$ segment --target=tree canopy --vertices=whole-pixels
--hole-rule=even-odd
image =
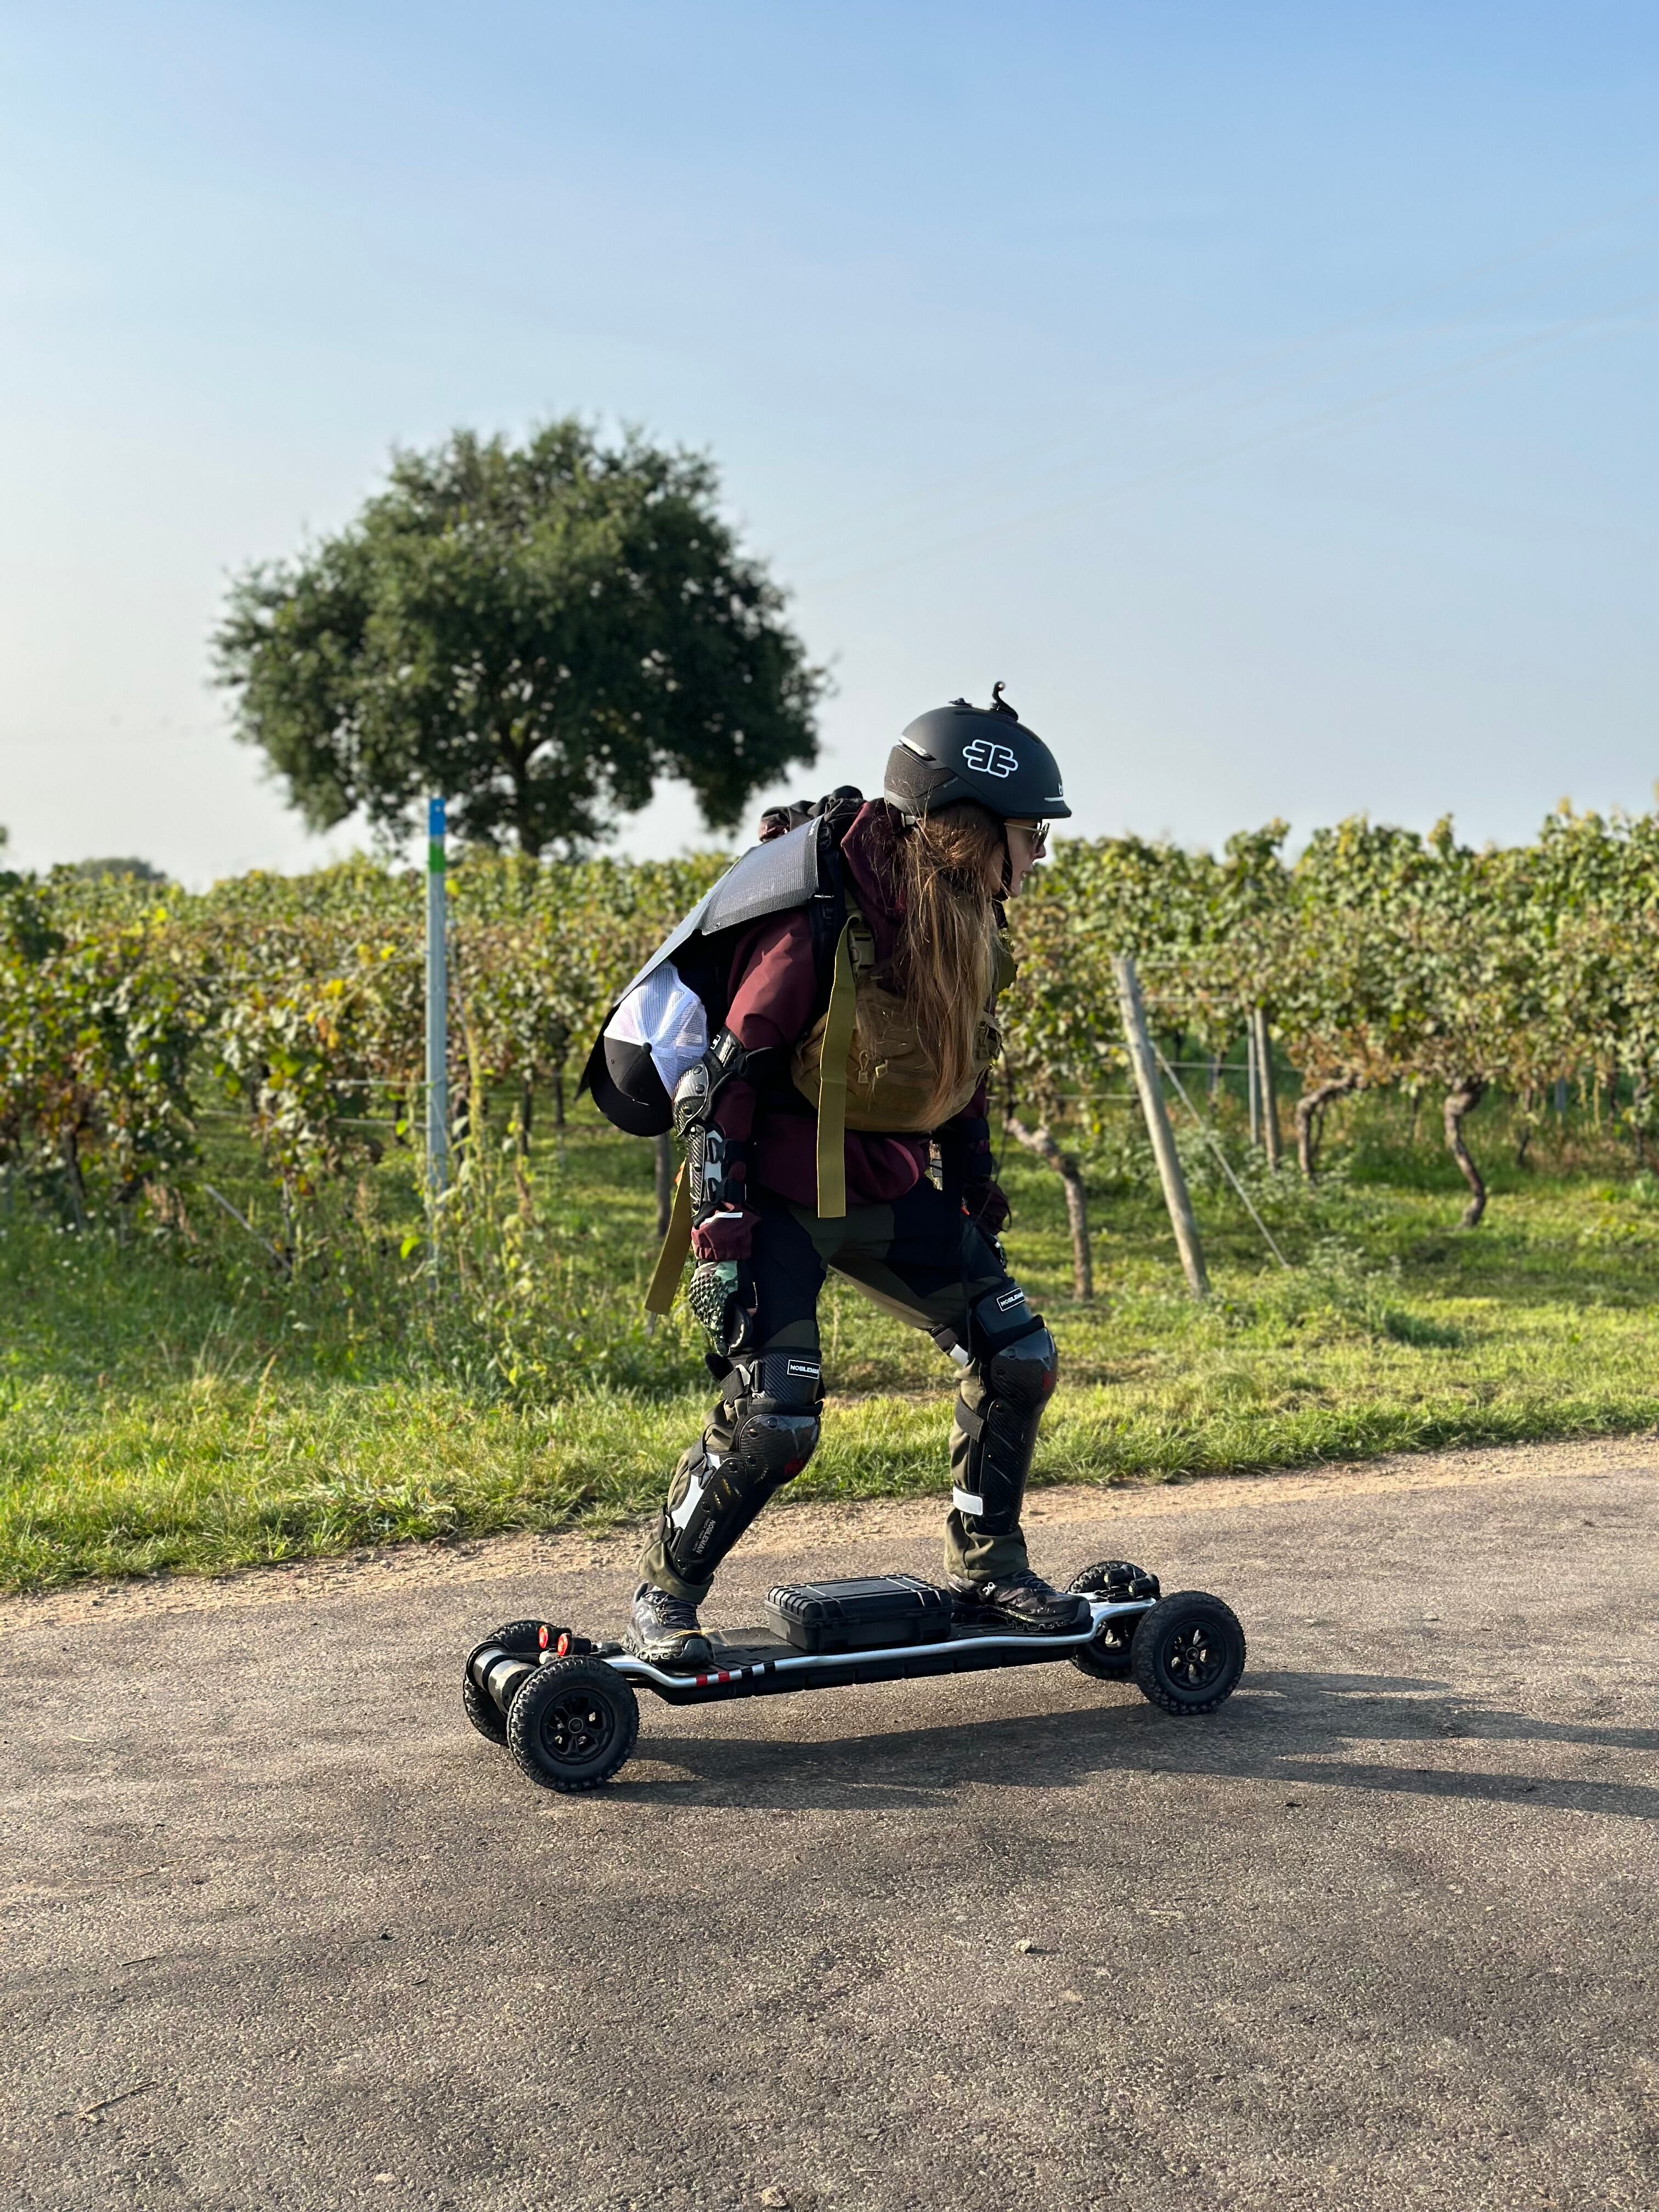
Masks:
[[[446,793],[459,834],[483,844],[574,856],[608,835],[618,816],[644,806],[662,775],[689,783],[711,829],[735,828],[751,793],[817,754],[813,710],[827,684],[784,620],[784,595],[719,515],[717,473],[708,457],[654,447],[635,433],[608,447],[577,419],[540,429],[522,447],[459,431],[434,453],[397,453],[387,484],[343,533],[315,543],[294,562],[252,565],[234,580],[215,645],[218,680],[235,696],[237,734],[264,753],[308,823],[325,829],[362,808],[378,829],[394,835],[411,826],[425,794]]]
[[[135,856],[92,857],[70,865],[73,874],[89,879],[108,877],[131,877],[140,883],[161,884],[167,880],[165,872],[142,857]]]

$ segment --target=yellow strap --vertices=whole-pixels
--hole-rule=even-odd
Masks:
[[[646,1310],[664,1316],[672,1310],[681,1273],[691,1243],[691,1202],[688,1172],[683,1163],[676,1182],[670,1222],[646,1297]]]
[[[852,939],[858,916],[849,916],[837,945],[820,1054],[817,1158],[817,1212],[821,1218],[841,1218],[846,1216],[845,1136],[848,1069],[856,1013],[855,975]]]

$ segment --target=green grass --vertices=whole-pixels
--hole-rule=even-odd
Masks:
[[[15,1589],[166,1569],[207,1572],[380,1543],[523,1528],[607,1525],[648,1511],[708,1400],[696,1338],[681,1316],[651,1334],[637,1312],[649,1259],[649,1166],[645,1147],[585,1132],[537,1158],[534,1222],[523,1227],[502,1194],[472,1221],[472,1260],[434,1286],[398,1246],[410,1219],[406,1170],[386,1166],[341,1200],[299,1285],[278,1281],[253,1243],[198,1198],[189,1238],[73,1237],[15,1200],[0,1207],[0,1586]],[[1011,1262],[1049,1318],[1062,1346],[1063,1385],[1045,1426],[1036,1479],[1103,1483],[1283,1466],[1393,1450],[1601,1434],[1659,1422],[1659,1193],[1625,1160],[1545,1153],[1535,1170],[1498,1169],[1486,1224],[1459,1235],[1460,1185],[1442,1158],[1407,1146],[1402,1122],[1378,1105],[1350,1115],[1333,1179],[1310,1196],[1290,1175],[1255,1189],[1294,1267],[1281,1272],[1232,1196],[1199,1169],[1197,1198],[1216,1296],[1201,1310],[1185,1297],[1140,1147],[1121,1136],[1102,1143],[1091,1164],[1099,1297],[1074,1305],[1058,1184],[1036,1164],[1011,1160]],[[844,1498],[942,1492],[951,1382],[932,1346],[833,1285],[822,1316],[831,1399],[822,1449],[796,1492]],[[212,1175],[274,1227],[247,1166],[227,1158]]]

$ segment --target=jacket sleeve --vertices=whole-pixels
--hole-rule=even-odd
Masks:
[[[1011,1209],[995,1179],[996,1165],[991,1148],[988,1117],[988,1081],[983,1078],[969,1103],[933,1133],[939,1152],[945,1194],[994,1236],[1008,1218]]]
[[[817,986],[809,920],[799,911],[763,921],[739,943],[733,961],[732,989],[725,1024],[748,1053],[788,1054],[810,1024]],[[728,1208],[693,1226],[693,1252],[699,1261],[748,1259],[757,1215],[747,1193],[748,1148],[755,1120],[757,1092],[750,1081],[736,1077],[722,1088],[714,1102],[712,1118],[725,1141],[728,1182],[744,1188],[744,1206]]]

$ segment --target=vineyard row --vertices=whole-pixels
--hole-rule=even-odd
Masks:
[[[1659,1083],[1659,816],[1607,819],[1561,810],[1525,846],[1469,848],[1443,823],[1426,836],[1355,819],[1316,833],[1292,863],[1282,823],[1233,837],[1218,856],[1132,838],[1063,842],[1009,916],[1021,974],[1004,1003],[1004,1051],[997,1079],[1012,1123],[1030,1132],[1084,1133],[1125,1074],[1110,955],[1135,954],[1150,1016],[1170,1056],[1228,1053],[1258,1007],[1298,1087],[1291,1110],[1303,1170],[1314,1172],[1321,1114],[1338,1097],[1393,1085],[1437,1099],[1477,1218],[1484,1194],[1463,1136],[1466,1118],[1497,1085],[1532,1106],[1568,1076],[1617,1085],[1625,1123],[1639,1137],[1653,1125]],[[362,860],[301,878],[252,874],[197,896],[127,879],[0,877],[0,1164],[51,1189],[79,1223],[190,1182],[209,1116],[239,1116],[289,1218],[385,1139],[417,1127],[423,1031],[421,878]],[[508,1096],[525,1133],[544,1104],[562,1120],[570,1073],[623,983],[725,864],[713,854],[671,863],[532,864],[470,853],[451,872],[452,1085],[460,1119],[481,1089]]]

